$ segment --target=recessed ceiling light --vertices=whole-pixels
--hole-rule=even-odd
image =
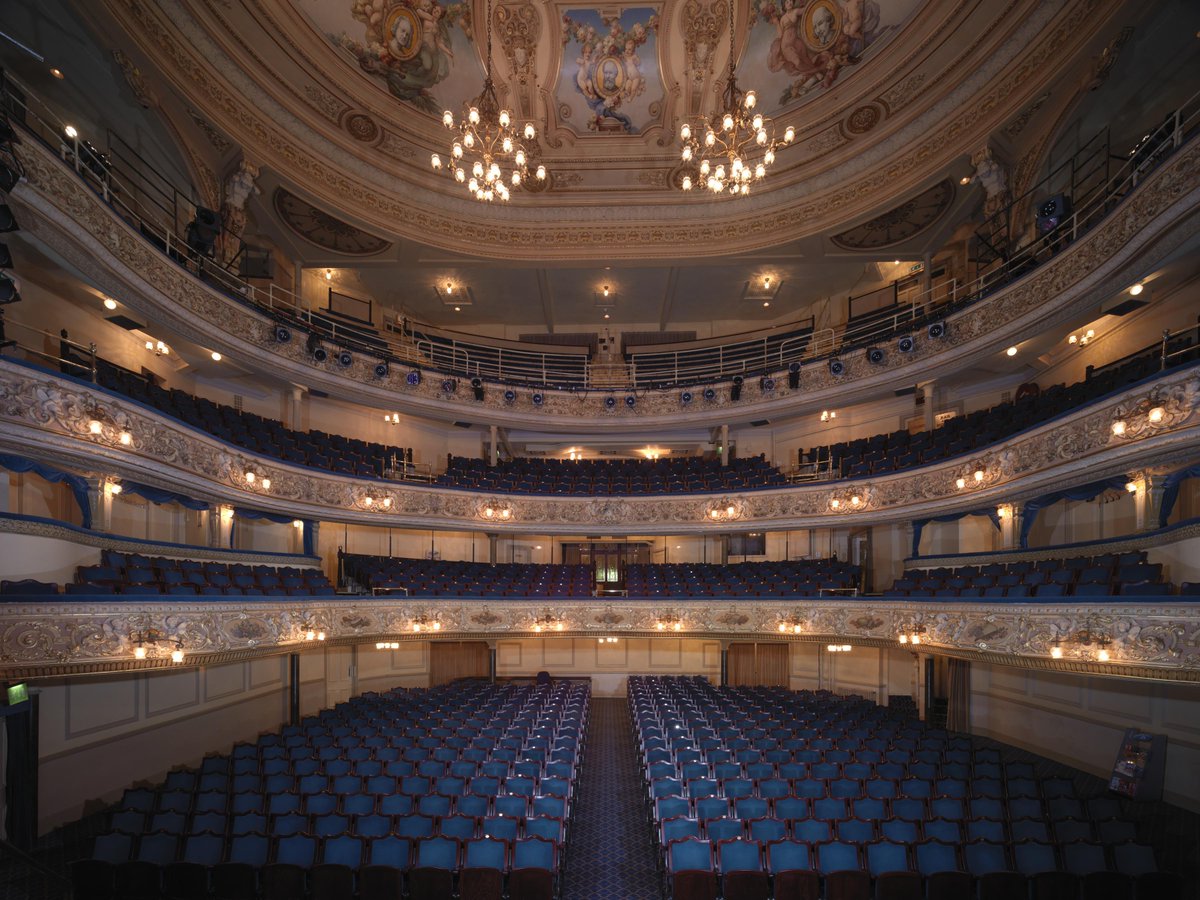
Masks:
[[[1006,350],[1006,354],[1010,357],[1012,357],[1016,355],[1019,349],[1015,346],[1011,346]]]
[[[763,304],[762,304],[764,308],[768,308],[770,305],[770,301],[763,301]]]
[[[218,362],[222,360],[222,354],[217,351],[212,351],[211,356],[212,360]]]
[[[1129,292],[1131,296],[1138,296],[1143,292],[1144,288],[1143,284],[1137,283],[1130,287]]]
[[[107,310],[115,310],[117,307],[117,303],[114,299],[110,298],[104,298],[103,304]]]
[[[603,316],[604,319],[609,319],[610,317],[609,313],[605,312]]]
[[[333,277],[332,269],[326,269],[324,277],[327,281],[331,281]]]
[[[52,67],[49,71],[52,76],[58,79],[64,79],[64,74],[61,69],[56,67]]]
[[[455,306],[454,309],[455,312],[459,312],[461,311],[461,307],[459,306]]]
[[[67,125],[64,129],[64,133],[69,139],[74,139],[78,137],[78,132],[76,128],[72,125]]]
[[[968,176],[963,176],[960,180],[960,185],[964,186],[970,183],[972,177]]]

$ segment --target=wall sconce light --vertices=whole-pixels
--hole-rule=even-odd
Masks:
[[[820,415],[820,421],[824,423],[836,419],[837,414],[836,411],[827,410],[823,410]]]
[[[426,614],[422,614],[413,618],[412,623],[412,629],[414,633],[440,631],[442,627],[440,620],[435,617],[431,617]]]
[[[1086,659],[1089,655],[1099,662],[1107,662],[1111,660],[1111,648],[1113,641],[1110,635],[1096,629],[1093,619],[1089,618],[1082,630],[1064,635],[1057,635],[1051,644],[1049,652],[1052,659],[1063,659],[1067,647],[1075,647],[1078,656]]]
[[[792,616],[782,620],[778,624],[777,629],[779,633],[785,633],[800,634],[803,630],[803,620],[798,616]]]
[[[145,343],[145,350],[154,352],[157,357],[165,356],[170,354],[170,347],[160,340],[147,340]]]
[[[159,642],[174,646],[168,655],[173,663],[178,664],[183,662],[185,657],[182,641],[178,639],[168,639],[155,629],[149,629],[144,631],[132,632],[129,639],[135,644],[133,653],[135,660],[144,660],[150,657],[159,655]]]
[[[385,642],[376,642],[376,650],[396,650],[400,648],[400,643],[395,641],[391,642],[383,641]]]
[[[683,625],[681,618],[672,611],[668,610],[658,617],[655,623],[656,630],[661,631],[673,631],[677,632],[682,631]]]
[[[1130,480],[1125,485],[1125,490],[1129,493],[1133,494],[1137,492],[1138,488],[1136,481]]]
[[[707,513],[707,519],[714,521],[731,521],[741,518],[741,511],[736,503],[728,499],[721,499],[710,504]]]
[[[480,514],[484,519],[491,520],[509,521],[513,516],[513,512],[510,506],[496,502],[489,502],[480,509]]]
[[[602,637],[598,638],[598,644],[615,644],[619,642],[619,638],[611,636],[606,637]]]
[[[1158,424],[1164,419],[1166,410],[1160,406],[1155,406],[1150,409],[1147,414],[1148,421],[1152,424]]]
[[[924,641],[926,633],[926,626],[917,624],[919,625],[903,626],[897,638],[900,644],[910,644],[914,646],[920,645]]]
[[[553,631],[560,632],[564,630],[564,624],[561,619],[547,610],[547,611],[535,619],[532,628],[535,633],[541,633],[547,631]]]
[[[849,652],[852,650],[852,646],[847,644],[838,645],[836,644],[829,644],[826,648],[827,652],[833,653],[844,652]]]
[[[301,638],[306,642],[321,641],[326,641],[326,634],[324,630],[319,630],[316,624],[309,619],[299,616],[300,621],[299,630]]]
[[[297,529],[301,529],[305,526],[303,520],[299,519],[296,519],[292,521],[292,526]]]
[[[1008,517],[1010,511],[1008,506],[1001,505],[996,508],[996,514],[998,519],[1004,519]]]

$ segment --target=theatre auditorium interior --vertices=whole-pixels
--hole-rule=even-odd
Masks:
[[[443,0],[5,0],[0,3],[0,900],[1200,900],[1200,5],[1190,0]]]

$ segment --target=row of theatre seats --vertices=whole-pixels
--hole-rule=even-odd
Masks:
[[[820,596],[822,592],[849,593],[860,587],[862,573],[860,567],[835,559],[819,559],[722,565],[691,563],[665,564],[632,564],[627,567],[625,584],[629,597],[780,596]]]
[[[176,390],[160,388],[136,374],[99,360],[97,372],[100,385],[139,401],[185,423],[247,450],[288,462],[348,475],[379,478],[388,469],[413,463],[412,449],[365,441],[316,430],[300,431],[287,428],[277,421]]]
[[[237,744],[229,755],[206,757],[198,769],[173,772],[155,789],[129,789],[110,817],[110,830],[96,837],[91,856],[72,865],[75,900],[202,900],[303,900],[397,900],[401,897],[548,900],[557,893],[562,845],[568,838],[576,771],[582,759],[590,690],[585,682],[561,681],[551,685],[515,686],[468,682],[445,687],[366,694],[249,744]]]
[[[64,593],[82,595],[259,596],[333,596],[337,591],[321,569],[289,566],[253,565],[122,553],[104,549],[99,565],[82,565],[77,568],[75,581],[64,586]],[[0,584],[0,594],[27,596],[56,596],[60,592],[58,584],[27,579],[19,581],[6,581]]]
[[[344,575],[369,591],[380,593],[405,591],[412,596],[588,597],[593,594],[592,570],[586,565],[518,564],[497,564],[436,561],[351,554],[341,554]]]
[[[436,484],[447,487],[517,493],[558,494],[625,494],[696,493],[745,490],[786,485],[786,477],[762,455],[746,459],[731,459],[728,466],[721,466],[719,460],[691,456],[655,460],[613,459],[572,460],[523,458],[505,460],[492,467],[482,460],[453,456],[449,458],[447,470],[437,478]]]
[[[632,676],[629,681],[631,712],[646,779],[647,809],[670,896],[678,900],[818,900],[1031,900],[1174,900],[1183,894],[1180,879],[1160,871],[1154,848],[1138,841],[1138,825],[1124,816],[1124,801],[1111,794],[1081,799],[1071,779],[1041,777],[1029,762],[1005,762],[999,750],[900,716],[862,699],[770,688],[715,688],[703,679]]]
[[[1143,353],[1070,386],[1057,385],[1017,400],[949,419],[935,430],[912,433],[905,429],[808,449],[799,454],[800,463],[832,462],[834,472],[846,477],[860,477],[911,468],[968,453],[995,443],[1027,429],[1044,424],[1048,419],[1080,407],[1104,395],[1147,378],[1161,370],[1161,345],[1156,345]],[[1194,352],[1180,354],[1169,361],[1172,367],[1195,363],[1198,354]]]
[[[1056,601],[1064,597],[1091,598],[1120,596],[1125,597],[1157,597],[1176,594],[1175,586],[1165,579],[1161,563],[1147,563],[1145,551],[1126,552],[1022,562],[932,568],[919,572],[912,571],[895,580],[888,593],[911,597],[1041,600]],[[1200,583],[1185,583],[1177,593],[1184,596],[1200,596]]]

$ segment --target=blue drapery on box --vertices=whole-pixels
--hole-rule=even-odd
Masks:
[[[997,510],[993,507],[916,520],[913,521],[913,540],[911,558],[919,557],[919,547],[924,527],[931,522],[945,522],[954,521],[969,516],[987,516],[996,528],[1000,529],[1000,520]]]
[[[253,520],[260,519],[279,524],[295,522],[295,517],[283,514],[243,508],[234,508],[234,527],[237,517]],[[303,520],[303,555],[311,556],[315,555],[313,522],[309,520]],[[231,527],[230,540],[233,547],[233,527]]]
[[[8,454],[0,454],[0,467],[19,473],[32,472],[47,481],[54,483],[62,482],[69,486],[80,508],[83,528],[91,529],[92,518],[87,481],[82,476],[65,472],[24,457]]]
[[[1200,463],[1176,471],[1168,475],[1164,481],[1164,487],[1158,523],[1159,527],[1166,527],[1168,519],[1178,499],[1182,482],[1190,478],[1200,477]]]
[[[1026,501],[1023,508],[1023,516],[1019,538],[1019,548],[1027,548],[1028,536],[1039,512],[1043,509],[1063,500],[1090,500],[1109,490],[1123,490],[1128,481],[1127,476],[1115,476],[1110,478],[1054,492]]]
[[[123,479],[121,485],[124,492],[142,497],[153,503],[158,504],[176,503],[186,508],[194,510],[207,510],[210,505],[207,501],[198,500],[181,494]]]

